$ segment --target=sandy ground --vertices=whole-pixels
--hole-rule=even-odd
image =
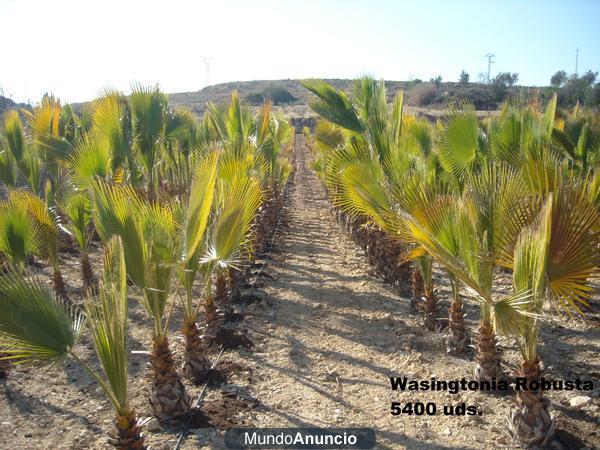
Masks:
[[[246,318],[236,327],[254,342],[253,349],[226,350],[218,367],[229,367],[226,382],[210,387],[202,405],[214,427],[191,429],[181,448],[223,448],[223,428],[230,426],[284,427],[307,426],[330,427],[370,427],[376,429],[377,448],[410,449],[478,449],[507,448],[506,420],[512,404],[512,396],[465,391],[455,395],[444,392],[401,393],[390,390],[389,376],[406,376],[412,379],[458,379],[471,377],[475,363],[469,358],[454,358],[445,354],[444,335],[425,331],[418,318],[408,313],[408,299],[401,298],[393,288],[384,284],[368,265],[364,255],[337,223],[316,176],[308,167],[308,152],[298,135],[297,170],[286,218],[287,226],[279,231],[274,249],[254,288],[245,290],[248,303],[237,307]],[[58,449],[107,448],[106,431],[112,431],[112,410],[95,382],[71,361],[51,368],[20,367],[12,371],[8,379],[0,380],[0,449]],[[595,301],[594,312],[586,319],[553,320],[542,332],[541,356],[549,373],[560,379],[581,377],[596,382],[595,392],[552,391],[548,393],[559,427],[556,449],[600,448],[600,421],[599,301]],[[390,402],[436,402],[439,411],[446,405],[467,404],[477,406],[481,416],[391,416]],[[147,403],[149,372],[145,354],[132,354],[132,402],[142,417],[150,415]],[[150,322],[140,306],[132,302],[132,350],[146,350],[149,344]],[[147,433],[147,441],[154,448],[173,448],[180,429],[176,427]],[[79,282],[76,254],[65,257],[67,280],[75,296]],[[520,361],[513,342],[500,339],[507,373]],[[582,407],[570,407],[569,400],[578,395],[590,395],[594,400]],[[94,361],[92,345],[84,338],[78,349]],[[468,318],[474,329],[478,316],[476,306],[468,307]],[[171,337],[177,354],[181,354],[181,344],[176,333]],[[190,394],[196,398],[202,387],[188,384]],[[175,312],[172,323],[174,333],[180,321],[180,311]],[[441,296],[448,296],[447,289],[441,288]]]

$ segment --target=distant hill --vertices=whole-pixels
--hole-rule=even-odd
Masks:
[[[307,106],[312,95],[298,80],[287,79],[289,80],[261,80],[224,83],[206,87],[199,91],[169,94],[170,103],[175,106],[188,107],[197,114],[203,114],[207,102],[211,101],[217,104],[227,102],[232,92],[237,90],[241,98],[245,99],[257,94],[271,91],[275,89],[284,89],[297,100],[286,104],[290,106]],[[324,79],[338,89],[348,92],[352,89],[353,80],[347,79]],[[390,101],[399,89],[406,89],[409,82],[385,81]]]
[[[17,103],[12,100],[12,99],[2,96],[0,96],[0,116],[1,116],[7,111],[11,109],[16,109],[24,107],[27,107],[27,105],[22,103]]]
[[[198,116],[202,116],[206,110],[207,103],[226,104],[233,90],[237,90],[241,98],[254,105],[259,104],[261,99],[273,96],[276,109],[283,112],[291,118],[306,119],[316,117],[308,105],[312,95],[307,89],[302,86],[299,80],[289,79],[285,80],[268,80],[240,81],[218,84],[206,87],[198,91],[175,93],[168,94],[170,105],[188,108]],[[480,116],[494,113],[501,101],[490,86],[477,83],[468,83],[464,84],[453,82],[434,83],[415,81],[390,81],[385,81],[389,103],[400,90],[405,91],[405,105],[408,113],[416,113],[433,118],[443,115],[448,106],[464,101],[474,104]],[[338,89],[348,92],[352,90],[354,79],[326,79],[326,81]],[[538,90],[531,87],[511,87],[508,92],[524,91],[528,93]],[[89,102],[73,104],[74,111],[80,113]],[[0,114],[3,110],[2,101],[0,96]],[[11,99],[4,99],[4,102],[10,104]],[[279,98],[286,100],[278,103]]]

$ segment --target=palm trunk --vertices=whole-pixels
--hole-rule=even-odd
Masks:
[[[439,299],[433,287],[424,287],[424,295],[423,299],[422,308],[424,315],[424,325],[426,329],[432,331],[439,330],[443,327],[439,319],[440,315],[439,312],[438,303]]]
[[[53,283],[55,292],[58,297],[64,300],[70,305],[70,300],[67,294],[65,285],[61,270],[57,267],[53,272]]]
[[[225,318],[229,317],[232,314],[233,310],[229,301],[227,281],[227,278],[224,272],[218,272],[215,283],[215,302],[220,314]]]
[[[543,397],[543,391],[539,390],[525,390],[521,389],[516,391],[516,401],[517,405],[510,418],[509,427],[515,444],[524,449],[545,448],[551,441],[555,431],[555,419],[549,414],[548,407],[548,399]],[[533,361],[528,361],[524,360],[521,365],[521,369],[517,372],[516,376],[524,378],[529,382],[534,381],[539,382],[541,378],[540,360],[537,358]]]
[[[220,329],[222,318],[220,316],[215,303],[211,298],[207,298],[204,306],[206,327],[202,339],[203,341],[208,342],[214,341],[216,339]]]
[[[126,408],[122,411],[117,412],[115,420],[115,424],[117,429],[117,434],[116,439],[111,439],[110,441],[112,445],[121,450],[143,450],[147,448],[144,443],[145,438],[141,432],[141,428],[138,424],[138,420],[135,411]]]
[[[465,322],[463,308],[463,303],[459,291],[459,286],[456,281],[452,281],[453,300],[452,301],[449,310],[449,324],[447,340],[447,353],[457,355],[467,353],[469,341],[469,337]]]
[[[154,377],[153,390],[150,400],[153,408],[155,417],[162,421],[169,421],[188,413],[190,406],[190,399],[186,392],[179,375],[176,370],[174,361],[167,337],[163,336],[156,336],[153,340],[153,352],[151,356],[151,363]]]
[[[490,381],[494,378],[498,379],[501,375],[501,370],[499,352],[496,341],[496,336],[490,323],[482,321],[478,330],[477,343],[477,353],[476,358],[477,366],[475,369],[475,378],[478,380],[486,380]]]
[[[419,310],[419,306],[424,296],[424,284],[422,276],[418,266],[414,266],[412,270],[411,277],[411,282],[412,294],[410,302],[410,311],[413,313]]]
[[[89,256],[87,252],[82,254],[81,259],[81,264],[83,287],[84,291],[88,291],[89,289],[93,289],[94,285],[94,280],[93,269],[89,260]]]
[[[240,285],[241,285],[243,276],[241,271],[230,267],[229,272],[230,290],[230,300],[237,302],[240,300],[241,296]]]
[[[184,374],[195,382],[200,383],[205,379],[210,367],[210,363],[205,354],[205,346],[200,337],[200,334],[194,317],[185,318],[182,330],[185,340],[184,369]]]

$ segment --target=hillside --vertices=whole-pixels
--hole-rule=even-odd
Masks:
[[[254,94],[266,92],[277,88],[287,90],[296,100],[287,104],[286,112],[294,116],[312,115],[309,111],[308,105],[311,95],[298,80],[257,80],[253,81],[224,83],[206,87],[199,91],[192,92],[174,93],[169,95],[170,102],[175,106],[187,107],[197,114],[203,114],[207,102],[211,101],[218,104],[226,101],[232,91],[237,90],[243,99]],[[474,103],[478,110],[494,110],[498,105],[491,90],[488,86],[475,83],[464,84],[454,83],[442,83],[437,87],[431,83],[416,83],[412,81],[396,81],[386,80],[386,85],[388,96],[388,102],[392,100],[399,90],[404,90],[406,94],[405,100],[406,105],[418,108],[424,107],[428,110],[436,110],[443,109],[449,104],[464,100]],[[353,79],[326,79],[326,81],[338,89],[348,92],[352,90]],[[529,90],[532,88],[523,88]]]
[[[302,86],[299,80],[289,79],[285,80],[262,80],[229,82],[209,86],[197,91],[169,93],[170,105],[188,108],[198,116],[203,115],[209,102],[220,104],[226,103],[233,91],[237,90],[242,98],[256,105],[260,103],[261,98],[273,97],[272,93],[284,94],[289,100],[282,102],[274,101],[275,109],[284,113],[298,125],[315,116],[309,106],[312,94]],[[405,106],[408,113],[417,113],[433,119],[444,114],[448,106],[464,101],[474,104],[480,116],[494,114],[501,102],[497,99],[497,95],[490,86],[477,83],[462,84],[453,82],[435,84],[412,81],[400,81],[386,80],[386,86],[389,103],[400,90],[405,91]],[[352,90],[354,79],[326,79],[326,81],[338,89],[348,92]],[[0,97],[0,116],[5,110],[26,106],[22,104],[16,104],[8,98]],[[531,87],[515,87],[510,92],[532,93],[539,89]],[[80,114],[89,102],[71,104],[76,112]]]

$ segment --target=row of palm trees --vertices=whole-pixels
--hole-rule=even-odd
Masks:
[[[67,357],[77,360],[93,375],[115,407],[117,434],[112,442],[123,450],[145,448],[137,413],[129,407],[128,380],[128,296],[136,293],[152,321],[152,391],[150,402],[155,416],[162,421],[176,420],[189,412],[191,403],[169,343],[169,323],[174,309],[181,306],[184,318],[180,328],[185,339],[184,374],[198,383],[204,380],[210,367],[206,353],[209,345],[217,339],[231,309],[229,295],[239,293],[244,271],[256,251],[262,251],[281,206],[283,189],[291,170],[289,142],[294,129],[266,103],[254,114],[233,92],[229,106],[210,105],[201,121],[185,110],[169,108],[166,95],[158,89],[135,86],[129,97],[114,91],[105,92],[80,116],[49,95],[30,111],[8,113],[4,119],[0,172],[6,190],[0,213],[0,249],[2,253],[4,274],[0,277],[0,355],[14,363],[56,360]],[[81,256],[82,284],[85,298],[81,308],[66,289],[61,270],[61,250],[75,244]],[[80,356],[76,346],[79,335],[87,329],[92,335],[102,372]],[[29,272],[34,257],[49,262],[54,274],[52,290]],[[105,270],[97,281],[90,260],[91,242],[102,243]],[[198,326],[203,306],[205,326]],[[194,293],[197,285],[202,299]]]
[[[311,106],[324,120],[317,125],[313,143],[316,171],[322,178],[334,205],[355,228],[375,229],[402,244],[402,252],[395,255],[395,262],[414,260],[413,286],[428,329],[434,329],[446,323],[448,352],[465,353],[469,342],[462,299],[466,295],[480,306],[480,319],[476,343],[476,378],[488,380],[501,377],[500,355],[496,345],[498,332],[516,340],[523,361],[516,375],[536,382],[542,375],[538,337],[548,309],[580,312],[595,292],[590,281],[600,274],[600,113],[588,110],[557,111],[555,96],[544,109],[535,98],[517,99],[504,105],[498,116],[479,120],[470,104],[459,105],[434,126],[425,120],[403,114],[402,94],[397,95],[389,109],[384,84],[367,77],[356,81],[351,97],[320,80],[308,80],[303,83],[316,97]],[[511,416],[510,429],[515,442],[524,448],[542,447],[550,443],[556,425],[541,391],[517,391],[517,406]],[[447,319],[441,317],[432,277],[433,261],[446,270],[452,293],[450,309]],[[512,277],[512,292],[503,294],[497,289],[505,273]]]

